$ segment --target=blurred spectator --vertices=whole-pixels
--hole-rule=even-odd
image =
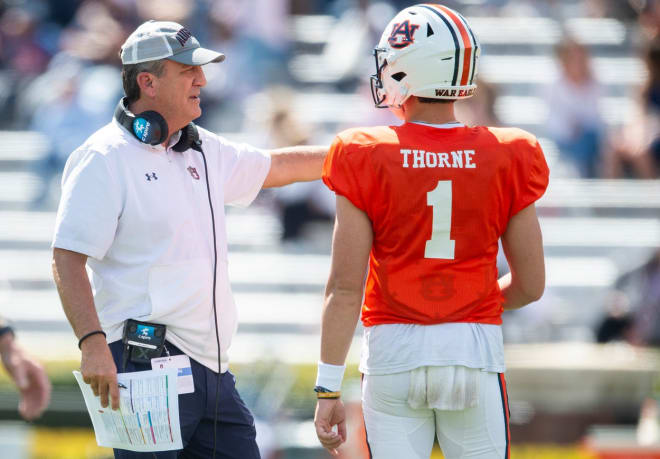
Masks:
[[[42,187],[32,201],[33,208],[40,208],[56,202],[51,193],[53,180],[57,180],[70,153],[83,143],[90,133],[103,126],[112,115],[114,108],[122,93],[116,50],[121,46],[125,37],[125,30],[113,16],[119,10],[112,10],[103,3],[94,0],[81,3],[71,22],[61,33],[60,43],[61,49],[50,62],[46,70],[29,85],[21,96],[19,106],[23,117],[28,120],[28,128],[43,133],[50,141],[50,149],[46,157],[35,166],[42,179]]]
[[[601,152],[605,127],[599,112],[601,89],[592,74],[588,49],[569,37],[565,37],[556,48],[556,54],[559,62],[560,76],[548,89],[545,97],[548,107],[548,117],[546,125],[548,135],[557,144],[562,158],[573,166],[580,177],[593,178],[599,175]]]
[[[20,392],[19,413],[24,419],[29,421],[39,418],[50,402],[51,385],[43,368],[38,362],[27,356],[23,350],[17,343],[12,329],[0,316],[0,356],[6,370]]]
[[[611,144],[605,159],[605,176],[615,178],[627,176],[639,178],[650,179],[658,177],[660,158],[660,36],[647,44],[644,58],[647,69],[647,79],[635,103],[635,109],[629,123],[612,138]]]
[[[597,327],[596,334],[596,341],[599,343],[605,343],[613,341],[628,341],[630,337],[630,330],[632,322],[632,318],[630,312],[630,303],[627,295],[618,290],[611,292],[607,300],[606,308],[607,314]]]
[[[660,0],[629,0],[629,3],[638,11],[638,21],[641,31],[646,37],[648,39],[652,40],[659,36],[660,28]]]
[[[477,89],[474,96],[467,99],[459,100],[455,105],[456,119],[469,126],[500,126],[500,122],[495,113],[494,109],[497,97],[497,92],[494,86],[488,83],[481,78],[477,78]]]
[[[658,249],[644,265],[620,277],[616,283],[616,290],[612,293],[610,310],[607,317],[600,324],[597,331],[598,341],[603,342],[622,339],[635,345],[660,347],[660,249]]]
[[[42,72],[46,67],[50,58],[49,41],[53,38],[47,33],[49,29],[38,23],[43,12],[37,8],[28,8],[25,4],[23,7],[14,6],[3,11],[0,17],[0,109],[3,113],[2,124],[12,128],[21,128],[17,123],[14,111],[17,104],[16,97],[34,77]]]
[[[0,28],[2,36],[2,57],[8,67],[22,77],[34,76],[44,70],[50,57],[43,44],[38,39],[38,31],[39,19],[36,11],[25,8],[14,7],[5,11],[0,20]]]
[[[288,145],[303,145],[310,144],[312,133],[312,127],[301,119],[300,114],[295,111],[295,92],[285,87],[274,87],[254,97],[252,103],[259,106],[259,118],[252,120],[258,125],[245,129],[265,133],[265,138],[259,143],[264,145],[268,148],[278,148]],[[324,221],[331,222],[334,216],[334,196],[318,179],[317,181],[296,183],[273,191],[280,215],[283,231],[282,240],[287,242],[299,240],[303,235],[303,231],[306,225],[313,221]]]
[[[45,81],[62,76],[68,77],[60,81],[60,91],[50,95],[55,96],[38,106],[33,114],[29,127],[44,134],[50,141],[51,147],[46,157],[37,167],[42,179],[42,188],[33,201],[33,207],[38,208],[53,202],[50,198],[51,182],[58,178],[69,155],[88,137],[90,133],[106,124],[111,117],[121,93],[119,70],[114,67],[103,65],[84,67],[78,62],[68,62],[67,68],[56,66],[47,74],[43,76]]]
[[[202,120],[211,130],[226,132],[238,132],[241,128],[244,116],[243,107],[244,99],[257,90],[257,85],[252,64],[248,55],[247,45],[240,35],[240,10],[234,7],[232,2],[225,0],[220,0],[213,3],[210,9],[208,17],[209,28],[209,40],[211,49],[218,49],[227,56],[225,65],[212,67],[205,69],[205,73],[207,81],[202,100]]]

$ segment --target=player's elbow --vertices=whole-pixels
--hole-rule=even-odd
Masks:
[[[360,307],[363,294],[363,287],[361,283],[346,281],[335,279],[330,279],[326,287],[325,297],[327,304],[331,302],[339,307],[351,308]]]
[[[543,295],[545,288],[545,276],[541,275],[542,276],[535,276],[532,278],[526,279],[519,284],[519,289],[523,302],[526,304],[532,303],[539,300]]]

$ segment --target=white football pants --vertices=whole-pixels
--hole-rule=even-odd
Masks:
[[[408,372],[385,375],[364,375],[362,387],[362,401],[368,445],[372,457],[376,459],[429,459],[436,434],[445,459],[473,458],[478,459],[510,459],[509,410],[504,375],[463,367],[422,367]]]

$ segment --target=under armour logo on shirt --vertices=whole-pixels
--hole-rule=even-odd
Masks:
[[[157,177],[155,172],[151,172],[153,173],[145,173],[145,174],[147,181],[151,181],[152,179],[154,180],[158,180],[158,177]]]

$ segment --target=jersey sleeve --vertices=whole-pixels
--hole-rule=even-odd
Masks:
[[[368,186],[367,182],[370,169],[370,165],[365,163],[366,160],[365,155],[358,151],[351,151],[338,135],[333,142],[324,163],[322,175],[322,178],[327,187],[338,195],[343,196],[350,200],[353,205],[366,212],[367,208],[366,203],[368,202],[365,196],[365,190]]]
[[[524,139],[512,147],[517,150],[514,152],[515,162],[512,173],[513,197],[509,217],[513,216],[523,209],[536,201],[543,196],[547,188],[549,181],[549,169],[547,165],[543,151],[538,141],[535,137],[531,136]]]
[[[64,170],[62,181],[62,195],[57,213],[52,246],[80,253],[99,260],[103,258],[111,246],[115,236],[121,211],[120,188],[107,163],[105,155],[92,151],[78,151],[71,156]]]

